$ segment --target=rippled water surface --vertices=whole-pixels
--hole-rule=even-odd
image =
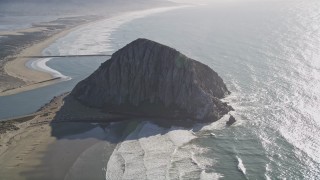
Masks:
[[[167,129],[148,122],[142,123],[119,145],[113,153],[107,166],[106,177],[112,179],[124,177],[149,178],[160,177],[172,179],[213,179],[217,178],[232,179],[301,179],[320,179],[320,111],[320,1],[314,0],[243,1],[221,2],[217,1],[195,6],[182,8],[147,16],[139,16],[123,23],[117,23],[120,26],[108,28],[112,22],[106,21],[91,26],[92,32],[97,34],[87,50],[96,47],[107,47],[106,53],[118,49],[137,38],[144,37],[172,46],[190,57],[209,65],[223,78],[232,94],[225,99],[237,110],[231,113],[237,118],[237,123],[230,127],[224,126],[228,116],[213,124],[199,124],[190,129],[174,127]],[[50,61],[48,65],[65,75],[80,80],[95,69],[102,61],[101,59],[76,61],[76,58],[71,61],[61,59],[54,61]],[[58,47],[66,43],[72,52],[77,52],[76,45],[67,41],[84,42],[81,38],[81,29],[62,41],[58,41]],[[70,85],[57,84],[58,88],[51,86],[50,95],[71,89],[76,82],[67,81]],[[57,44],[50,47],[56,51]],[[89,29],[83,29],[83,32],[90,33]],[[76,70],[80,70],[79,74],[73,74]],[[96,48],[101,52],[101,48]]]
[[[139,37],[149,38],[176,48],[189,56],[210,66],[222,76],[232,93],[226,100],[237,110],[233,113],[238,121],[235,126],[228,128],[218,123],[214,123],[194,133],[198,137],[179,148],[183,149],[193,146],[204,150],[195,157],[211,159],[211,163],[199,167],[206,172],[214,172],[227,179],[233,179],[237,177],[245,179],[277,178],[300,179],[320,179],[320,158],[319,154],[320,144],[320,114],[318,110],[320,106],[320,50],[320,1],[308,0],[306,1],[269,1],[229,3],[214,3],[172,11],[167,13],[133,21],[124,25],[113,36],[114,41],[119,47]],[[189,154],[191,158],[194,151],[190,147]],[[213,137],[207,134],[213,132],[217,136]]]

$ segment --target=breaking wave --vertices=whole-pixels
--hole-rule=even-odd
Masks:
[[[106,179],[114,180],[119,179],[199,179],[206,179],[211,178],[216,179],[222,176],[216,173],[206,172],[207,168],[213,167],[214,159],[205,158],[202,154],[208,150],[196,145],[191,142],[198,137],[191,131],[193,130],[177,127],[167,128],[163,128],[150,122],[143,122],[122,142],[119,144],[112,154],[107,165],[106,175]]]

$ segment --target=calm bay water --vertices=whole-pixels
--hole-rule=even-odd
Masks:
[[[172,179],[213,179],[217,178],[228,179],[284,179],[320,179],[320,156],[318,152],[320,148],[320,100],[320,1],[314,0],[299,1],[295,0],[289,1],[272,1],[209,2],[205,5],[189,7],[148,16],[125,23],[113,31],[106,42],[93,39],[96,44],[107,43],[117,50],[131,41],[141,37],[151,39],[176,48],[183,53],[210,66],[223,78],[232,94],[225,99],[237,110],[232,113],[238,121],[233,127],[225,127],[226,117],[216,123],[208,124],[200,124],[190,129],[177,128],[166,129],[151,123],[141,123],[113,153],[107,166],[106,175],[108,179],[119,179],[123,177],[138,178],[138,179],[160,177]],[[72,80],[37,90],[19,94],[11,97],[0,97],[0,107],[10,104],[12,108],[16,102],[11,99],[21,100],[35,96],[47,97],[34,102],[34,108],[42,104],[53,96],[72,89],[76,82],[89,75],[104,59],[58,59],[49,62],[49,66],[73,78]],[[103,34],[103,23],[90,27]],[[125,163],[125,172],[121,169]],[[71,38],[77,38],[76,33]]]
[[[63,93],[71,91],[74,86],[81,80],[91,74],[94,70],[98,68],[101,63],[105,61],[105,58],[98,57],[94,58],[54,58],[46,64],[50,67],[57,70],[63,74],[72,78],[71,80],[62,82],[52,85],[34,90],[21,93],[14,95],[0,97],[0,119],[12,118],[13,117],[20,116],[32,113],[36,111],[45,104],[49,102],[54,96],[57,96]]]

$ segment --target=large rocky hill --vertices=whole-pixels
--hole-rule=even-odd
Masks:
[[[90,76],[76,85],[70,95],[85,105],[98,108],[108,112],[126,113],[134,115],[184,119],[191,119],[197,121],[214,121],[219,119],[224,115],[231,111],[232,107],[219,100],[230,93],[223,81],[216,72],[206,65],[189,58],[172,48],[147,39],[137,39],[124,47],[113,54],[111,58],[105,62]]]

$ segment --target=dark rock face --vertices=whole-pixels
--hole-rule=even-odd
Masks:
[[[223,81],[212,69],[205,65],[189,58],[172,48],[146,39],[137,39],[124,47],[113,54],[111,58],[105,62],[90,76],[76,85],[71,94],[75,98],[84,104],[90,106],[100,108],[106,111],[132,114],[146,116],[154,116],[172,118],[188,118],[200,121],[214,121],[219,119],[233,109],[225,103],[221,102],[219,99],[230,93]]]
[[[236,120],[231,114],[229,118],[229,119],[226,123],[226,125],[230,126],[231,125],[235,123],[236,121]]]

